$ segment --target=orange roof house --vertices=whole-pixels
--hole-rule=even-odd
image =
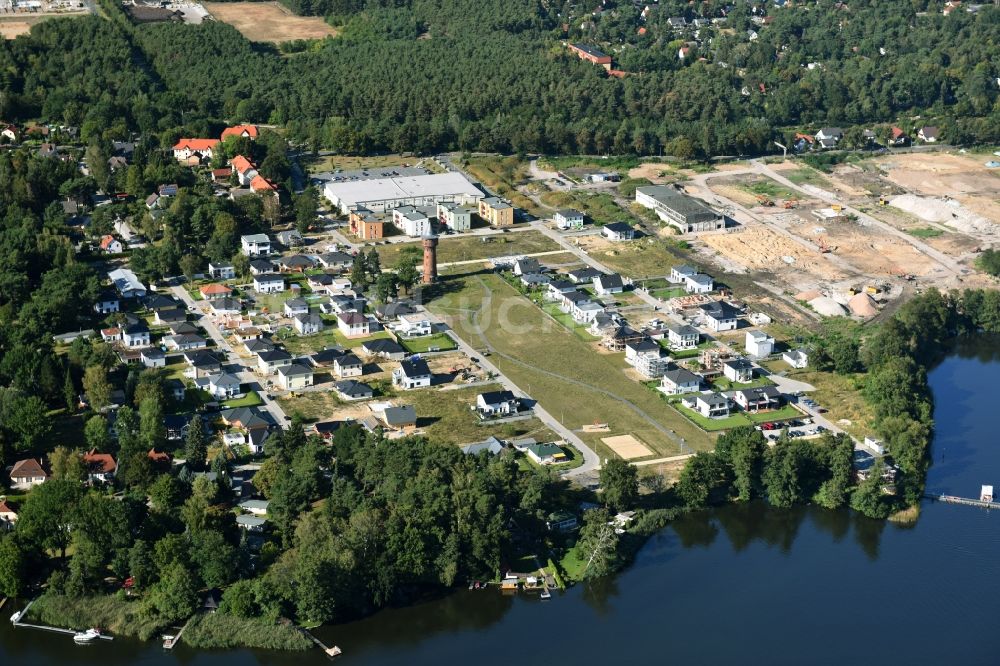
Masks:
[[[203,285],[199,290],[201,296],[206,300],[211,300],[217,298],[222,298],[227,297],[232,294],[232,289],[222,284],[212,283],[213,284]]]
[[[112,455],[104,453],[97,453],[96,449],[92,449],[83,455],[83,463],[87,468],[90,480],[108,481],[113,477],[117,469],[117,463]]]
[[[180,160],[187,160],[195,155],[211,159],[213,155],[213,150],[219,145],[220,140],[214,139],[181,138],[178,143],[173,146],[173,151],[175,159]]]
[[[263,177],[257,174],[250,182],[250,189],[258,193],[274,192],[276,188],[273,184]]]
[[[233,170],[234,170],[238,173],[242,174],[255,168],[253,163],[248,159],[242,155],[237,155],[230,160],[230,164]]]
[[[221,140],[224,140],[229,137],[245,137],[254,140],[258,137],[259,132],[257,126],[244,124],[226,128],[221,135]]]
[[[114,236],[109,234],[102,236],[100,243],[100,248],[105,251],[110,251],[113,245],[117,242]],[[118,250],[120,250],[120,242],[119,245]]]

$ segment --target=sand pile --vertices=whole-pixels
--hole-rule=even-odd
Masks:
[[[849,300],[848,305],[849,309],[855,316],[864,317],[870,317],[876,315],[878,311],[874,301],[871,296],[865,293],[858,293]]]
[[[841,316],[846,314],[844,307],[828,296],[819,296],[808,301],[809,305],[818,313],[822,315],[831,317],[836,316]]]
[[[973,233],[996,234],[996,226],[986,218],[976,214],[966,208],[957,201],[934,197],[923,197],[910,194],[894,197],[888,201],[891,205],[928,222],[943,223],[959,231],[967,233]]]

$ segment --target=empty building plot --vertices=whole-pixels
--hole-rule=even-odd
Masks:
[[[600,440],[616,454],[625,460],[636,459],[653,455],[653,452],[645,445],[632,435],[622,435],[603,438]]]
[[[725,227],[724,216],[699,201],[679,191],[671,186],[654,185],[636,188],[636,202],[645,207],[654,211],[660,219],[685,233],[717,230]]]

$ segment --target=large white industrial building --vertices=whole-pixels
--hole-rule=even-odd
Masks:
[[[428,206],[443,202],[452,202],[468,205],[477,203],[485,195],[459,172],[353,180],[331,181],[324,186],[324,196],[343,214],[362,209],[374,212],[382,212],[402,206]]]

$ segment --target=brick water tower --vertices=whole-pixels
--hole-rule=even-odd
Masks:
[[[437,267],[436,248],[438,244],[438,236],[434,235],[428,235],[423,237],[423,245],[424,251],[422,284],[431,284],[435,282],[437,278]]]

